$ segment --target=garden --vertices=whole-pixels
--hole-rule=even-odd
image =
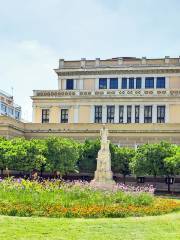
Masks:
[[[156,180],[157,176],[176,177],[180,172],[180,147],[166,142],[161,142],[157,144],[144,144],[136,149],[120,147],[110,143],[112,167],[113,173],[118,173],[122,175],[122,182],[116,184],[110,189],[105,185],[100,188],[94,183],[80,180],[72,181],[68,180],[68,175],[72,173],[93,173],[96,169],[96,159],[100,146],[100,140],[87,140],[83,143],[68,139],[55,137],[46,139],[34,139],[28,140],[21,138],[8,139],[0,138],[0,168],[1,172],[0,183],[0,231],[1,239],[76,239],[130,239],[178,239],[179,234],[180,200],[155,195],[155,190]],[[154,178],[154,186],[144,184],[140,186],[138,184],[132,185],[126,185],[126,177],[131,174],[138,176],[147,176],[152,175]],[[49,177],[44,178],[48,172]]]

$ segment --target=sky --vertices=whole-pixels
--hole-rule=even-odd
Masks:
[[[176,57],[180,56],[180,0],[73,0],[0,0],[0,89],[1,89],[11,94],[13,89],[14,98],[16,103],[22,106],[22,117],[30,121],[32,118],[32,102],[30,98],[33,89],[57,89],[58,85],[57,81],[57,77],[53,69],[57,68],[59,58],[63,58],[67,60],[79,59],[85,57],[88,59],[94,59],[98,57],[102,59],[125,56],[155,58],[167,56]]]

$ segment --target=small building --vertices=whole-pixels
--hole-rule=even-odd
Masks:
[[[0,115],[8,116],[17,120],[20,120],[21,118],[21,107],[18,105],[14,103],[14,101],[13,96],[1,90],[0,91]]]

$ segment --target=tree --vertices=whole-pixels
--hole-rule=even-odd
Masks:
[[[173,156],[165,158],[164,161],[165,169],[165,173],[168,178],[173,176],[174,178],[175,176],[180,174],[180,148],[179,146],[175,148],[176,150],[175,154]],[[168,180],[168,192],[170,192],[170,183]]]
[[[8,150],[9,146],[9,142],[4,137],[0,137],[0,165],[1,175],[3,175],[3,170],[6,169],[9,165],[8,158],[7,160],[6,154]]]
[[[46,140],[47,148],[47,152],[46,157],[47,159],[45,167],[46,170],[50,170],[54,172],[60,172],[61,177],[63,175],[73,171],[77,170],[78,152],[78,144],[74,141],[70,139],[51,137],[53,138],[49,138]]]
[[[119,147],[111,144],[110,146],[111,154],[112,164],[112,168],[113,172],[119,173],[123,175],[123,181],[125,185],[125,182],[126,176],[130,174],[131,172],[130,167],[130,163],[135,154],[135,150],[131,148],[123,147]]]
[[[27,155],[27,141],[23,138],[13,138],[15,139],[8,140],[8,147],[5,155],[7,160],[9,169],[16,170],[20,170],[18,171],[24,170],[23,167],[24,161]]]
[[[98,139],[94,140],[85,140],[85,142],[79,146],[79,153],[80,151],[78,165],[80,172],[85,172],[90,173],[95,171],[96,169],[97,162],[96,157],[97,159],[98,152],[100,149],[100,140]]]
[[[164,159],[168,157],[170,157],[174,155],[175,150],[173,145],[167,142],[159,142],[161,143],[153,144],[145,144],[141,146],[138,148],[134,158],[133,159],[131,164],[131,168],[136,175],[153,175],[154,179],[155,184],[157,175],[163,175],[165,170],[164,163]]]

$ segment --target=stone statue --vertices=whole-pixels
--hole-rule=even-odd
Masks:
[[[111,170],[111,157],[110,153],[109,146],[110,141],[106,138],[108,138],[108,129],[105,128],[105,125],[102,126],[104,127],[100,130],[101,142],[101,148],[98,153],[97,162],[97,169],[96,169],[94,178],[93,182],[100,184],[108,184],[112,185],[116,183],[113,180],[113,174]]]

